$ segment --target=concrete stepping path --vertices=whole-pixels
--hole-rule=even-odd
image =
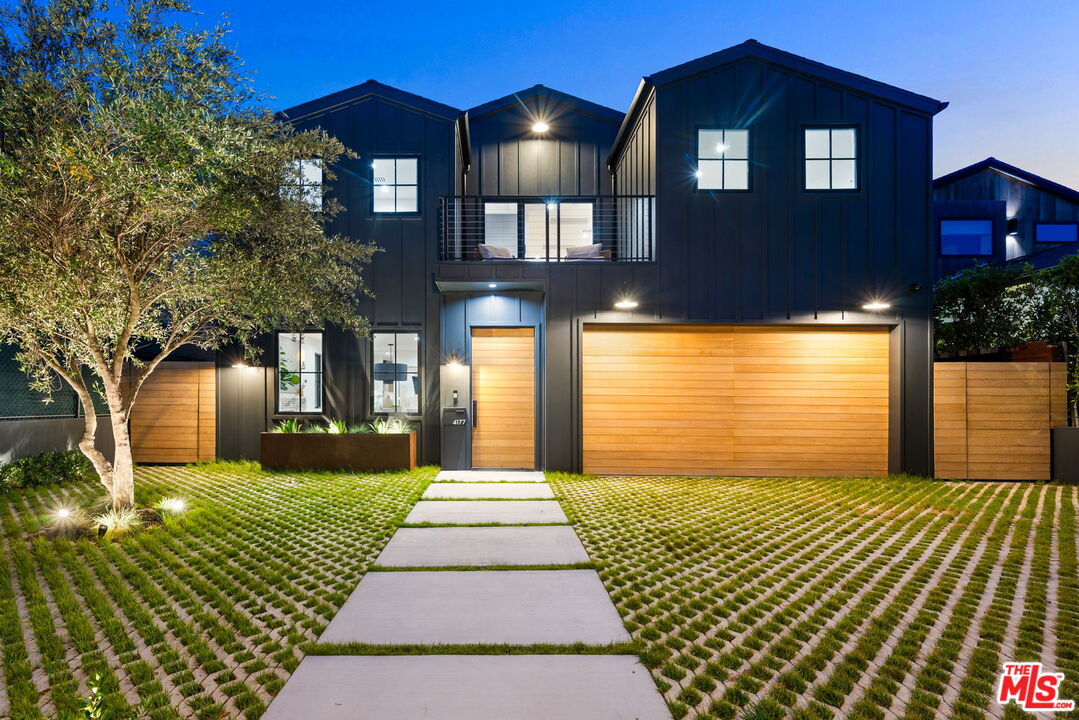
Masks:
[[[392,567],[486,566],[493,565],[558,565],[589,562],[588,554],[573,529],[567,526],[531,527],[456,527],[434,528],[400,528],[391,539],[376,561],[377,566]]]
[[[432,501],[420,500],[405,519],[405,524],[432,523],[462,525],[473,525],[489,523],[512,524],[539,523],[552,523],[565,524],[569,522],[557,501],[542,501],[520,500],[503,501],[493,500],[478,500]]]
[[[556,499],[552,492],[541,472],[487,471],[442,471],[405,519],[406,524],[429,523],[445,527],[400,527],[319,639],[324,644],[413,645],[610,645],[631,639],[596,571],[590,569],[518,569],[524,566],[563,565],[588,562],[588,555]],[[263,716],[263,720],[411,720],[428,717],[444,720],[672,720],[668,709],[651,676],[634,655],[510,655],[446,654],[306,656]],[[482,569],[493,564],[517,569]],[[479,569],[454,570],[454,566]]]
[[[552,499],[554,495],[549,485],[538,483],[525,483],[493,482],[481,483],[449,482],[447,483],[432,483],[422,495],[422,499]]]
[[[647,670],[633,656],[474,656],[435,655],[378,657],[306,657],[261,720],[417,720],[424,717],[450,720],[670,720],[670,715]]]
[[[373,572],[367,574],[319,638],[319,643],[414,644],[571,644],[580,642],[597,645],[631,641],[595,570],[507,570],[503,571],[437,571]]]
[[[515,482],[525,482],[546,483],[546,479],[543,473],[539,471],[513,471],[491,470],[474,470],[470,471],[441,471],[435,477],[434,482]]]

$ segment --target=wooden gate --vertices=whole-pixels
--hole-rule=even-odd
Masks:
[[[1019,480],[1049,480],[1051,471],[1051,427],[1066,425],[1066,364],[1045,362],[936,362],[934,366],[935,473],[937,477],[952,479]]]
[[[216,375],[214,362],[161,362],[144,384],[133,407],[130,422],[133,457],[136,463],[186,463],[215,460],[216,456]]]

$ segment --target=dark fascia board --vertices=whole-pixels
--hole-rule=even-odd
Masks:
[[[647,101],[652,95],[654,88],[651,78],[645,77],[641,81],[631,102],[629,110],[625,115],[605,162],[609,171],[613,173],[616,164],[645,106]]]
[[[471,168],[471,151],[470,136],[469,115],[467,111],[460,114],[457,119],[457,123],[458,131],[457,136],[462,159],[463,171],[465,173],[469,172]]]
[[[622,123],[625,114],[619,111],[545,86],[540,84],[531,87],[482,104],[468,110],[469,118],[476,119],[539,96],[552,98],[558,101],[575,107],[584,112],[615,123]]]
[[[371,96],[377,96],[420,112],[450,121],[456,121],[461,111],[445,104],[372,80],[369,80],[358,85],[279,111],[276,116],[283,120],[294,122],[316,114],[323,113],[347,105],[362,101]]]
[[[912,92],[775,48],[751,39],[740,44],[653,74],[651,78],[656,86],[667,85],[744,58],[753,58],[783,67],[898,104],[927,115],[934,115],[947,107],[947,103]]]
[[[970,176],[986,170],[990,170],[1008,176],[1074,203],[1079,204],[1079,191],[1052,181],[992,157],[986,159],[955,171],[934,180],[933,184],[934,190],[943,187],[953,182]]]

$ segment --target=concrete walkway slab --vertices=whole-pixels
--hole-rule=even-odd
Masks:
[[[547,482],[543,472],[539,471],[468,470],[466,471],[441,471],[437,474],[434,482]]]
[[[425,499],[550,499],[554,497],[551,487],[544,483],[482,483],[449,482],[430,484],[422,496]]]
[[[474,501],[463,500],[459,501],[419,501],[405,519],[405,523],[439,523],[465,525],[489,523],[515,524],[530,523],[568,523],[568,520],[557,501],[536,501],[526,500],[514,501],[480,500]]]
[[[378,565],[390,567],[481,566],[496,565],[551,565],[589,562],[588,555],[572,527],[568,526],[536,527],[459,527],[437,528],[399,528],[376,561]]]
[[[595,570],[560,570],[510,571],[427,571],[367,573],[318,640],[322,643],[418,644],[562,644],[583,643],[600,645],[631,640]]]
[[[633,656],[432,656],[355,657],[306,657],[261,720],[417,720],[424,717],[442,720],[670,720],[671,716],[646,669]]]

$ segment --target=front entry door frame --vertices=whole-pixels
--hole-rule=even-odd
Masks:
[[[469,394],[474,400],[476,389],[473,385],[473,358],[472,347],[473,331],[477,329],[495,329],[499,328],[510,329],[531,328],[533,332],[533,351],[534,369],[533,376],[534,398],[534,453],[533,468],[539,470],[543,470],[543,420],[545,412],[544,394],[543,351],[542,339],[543,323],[469,322],[466,339],[468,343],[467,352],[469,359]],[[475,456],[472,444],[472,407],[469,408],[470,423],[468,439],[469,447],[469,465],[475,467]]]

